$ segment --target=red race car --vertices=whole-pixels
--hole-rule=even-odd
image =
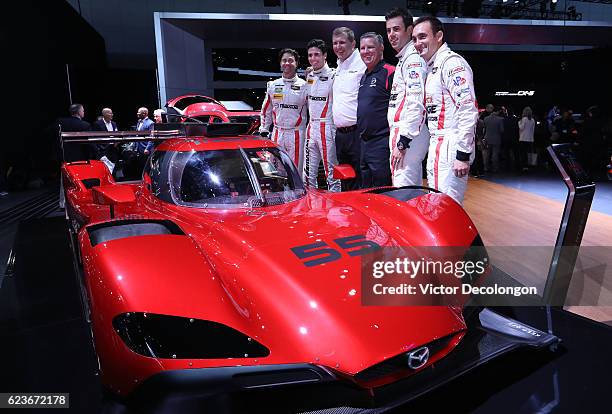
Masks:
[[[245,123],[249,125],[245,133],[253,133],[257,131],[260,125],[260,111],[255,111],[242,102],[229,101],[223,103],[213,98],[201,95],[194,94],[192,95],[185,95],[173,98],[166,103],[169,119],[173,121],[172,117],[174,110],[178,114],[182,116],[181,120],[185,121],[191,118],[206,123]]]
[[[306,188],[291,159],[268,140],[236,133],[230,124],[192,125],[188,136],[172,137],[150,136],[126,137],[127,133],[109,133],[105,140],[163,139],[148,160],[140,182],[117,184],[103,162],[92,160],[62,165],[67,215],[87,316],[90,320],[103,384],[120,396],[180,394],[182,401],[211,393],[279,389],[299,385],[318,387],[340,384],[369,398],[376,390],[393,385],[404,388],[400,395],[403,400],[417,396],[496,356],[520,346],[544,347],[558,342],[554,336],[506,318],[486,308],[474,308],[469,319],[461,306],[364,306],[362,259],[389,246],[463,246],[482,245],[476,228],[464,210],[448,196],[419,188],[382,188],[336,193]],[[64,140],[100,140],[101,134],[65,133]],[[342,166],[336,168],[337,178],[350,178],[351,171]]]

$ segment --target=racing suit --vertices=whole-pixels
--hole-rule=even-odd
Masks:
[[[427,174],[429,186],[449,195],[458,203],[462,204],[469,176],[456,177],[452,168],[455,160],[472,162],[474,157],[475,132],[478,116],[478,111],[475,95],[472,70],[464,58],[453,51],[444,43],[431,58],[428,63],[428,73],[425,88],[425,98],[429,131],[431,135],[427,166]]]
[[[425,124],[426,114],[424,103],[425,83],[427,72],[427,65],[414,48],[413,42],[409,42],[397,55],[399,60],[396,67],[387,116],[391,130],[389,143],[391,154],[396,147],[400,136],[407,137],[410,141],[409,147],[405,152],[401,161],[391,166],[392,184],[397,187],[412,185],[422,186],[422,163],[427,153],[429,145],[429,132]]]
[[[300,172],[303,168],[303,161],[304,141],[306,122],[306,100],[307,94],[306,82],[297,75],[291,79],[281,78],[268,82],[266,94],[261,112],[261,120],[260,133],[268,133],[270,125],[274,125],[271,138],[282,150],[286,152],[293,161]]]
[[[306,83],[307,84],[309,120],[306,134],[305,157],[303,177],[306,185],[317,188],[317,177],[319,164],[322,158],[328,186],[328,190],[337,192],[341,190],[340,180],[333,178],[333,168],[338,164],[336,155],[335,136],[335,128],[332,117],[332,88],[335,72],[326,64],[320,70],[309,73]]]

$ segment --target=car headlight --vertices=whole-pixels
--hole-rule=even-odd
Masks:
[[[131,350],[143,356],[158,358],[191,359],[251,358],[268,356],[270,352],[267,348],[255,340],[232,328],[216,322],[205,320],[139,312],[131,312],[118,315],[113,320],[113,328]]]

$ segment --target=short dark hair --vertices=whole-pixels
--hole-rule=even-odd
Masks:
[[[77,115],[79,111],[83,108],[83,105],[81,104],[75,103],[69,106],[69,112],[71,116]]]
[[[389,20],[396,17],[402,17],[404,24],[405,28],[411,27],[414,23],[414,18],[412,14],[406,9],[401,7],[396,7],[387,12],[385,16],[385,21]]]
[[[300,58],[298,53],[296,50],[289,48],[283,48],[279,53],[278,57],[279,63],[282,59],[283,55],[287,53],[293,55],[294,59],[295,59],[297,64],[299,64],[299,62]]]
[[[431,16],[421,16],[423,17],[419,17],[414,23],[414,26],[418,26],[417,25],[425,22],[429,22],[432,30],[433,35],[440,31],[444,34],[444,29],[443,24],[438,18]]]
[[[311,48],[311,47],[315,47],[319,49],[323,55],[327,53],[327,47],[325,42],[321,39],[313,39],[308,42],[307,46],[307,50]]]

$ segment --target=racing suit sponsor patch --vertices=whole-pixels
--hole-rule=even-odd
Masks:
[[[314,79],[308,79],[307,82],[309,84],[313,84],[314,83]]]
[[[409,78],[412,79],[418,79],[420,76],[418,72],[414,71],[410,71],[409,74]]]
[[[456,86],[460,86],[465,84],[466,82],[465,78],[464,78],[460,76],[456,76],[453,80],[453,84]]]
[[[408,64],[408,68],[421,67],[422,67],[422,64],[419,62],[413,62]]]
[[[273,99],[283,99],[284,95],[285,94],[280,93],[276,93],[274,94],[273,95]]]
[[[279,107],[287,109],[298,109],[298,105],[290,104],[286,104],[283,103],[279,104]]]
[[[313,101],[326,101],[327,99],[327,97],[310,96],[308,97]]]
[[[456,92],[456,96],[459,98],[470,94],[471,90],[468,86],[467,88],[464,88]]]
[[[274,93],[282,93],[283,91],[283,87],[281,86],[276,86],[274,89]]]
[[[301,87],[296,85],[292,85],[291,88],[293,90],[297,90],[298,92],[301,88]]]
[[[466,71],[464,66],[459,66],[454,68],[450,70],[449,69],[448,76],[451,76],[460,72]]]
[[[330,78],[323,76],[322,76],[318,78],[320,79],[318,80],[322,81],[326,81]]]

